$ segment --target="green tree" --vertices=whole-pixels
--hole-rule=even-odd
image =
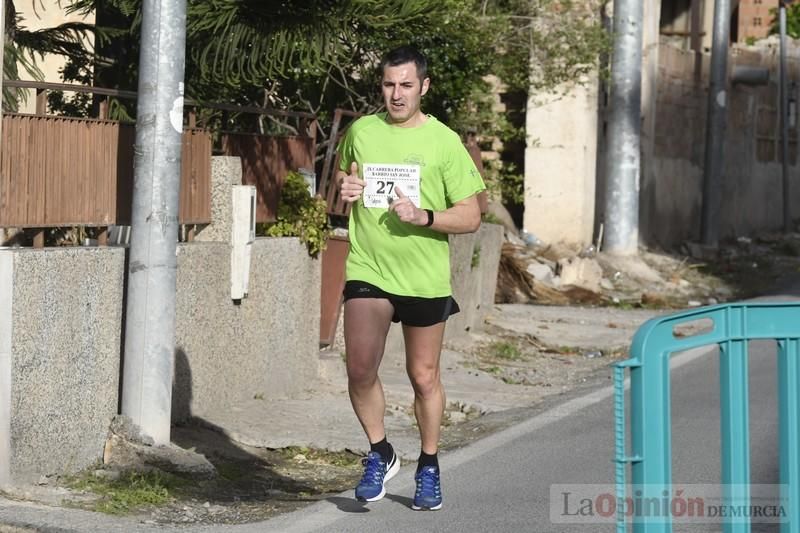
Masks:
[[[338,106],[367,114],[381,109],[376,68],[382,52],[395,46],[410,43],[420,48],[430,58],[432,86],[424,101],[424,109],[462,133],[470,131],[524,144],[524,129],[495,110],[495,96],[486,76],[493,73],[523,103],[529,90],[546,91],[580,80],[596,66],[598,54],[608,41],[599,24],[599,0],[361,0],[187,0],[186,95],[196,100],[309,111],[320,117],[319,154],[327,149],[330,113]],[[66,0],[69,11],[97,12],[97,33],[103,38],[94,63],[74,60],[64,76],[80,82],[93,77],[97,86],[136,90],[141,0]],[[271,131],[293,131],[292,125],[284,122],[258,123],[251,117],[238,117],[238,127]],[[494,174],[519,192],[521,176],[508,164]],[[213,123],[219,113],[206,112],[205,123]]]
[[[187,7],[187,94],[201,100],[223,100],[241,103],[301,107],[317,112],[342,105],[358,111],[371,112],[379,105],[375,88],[375,68],[381,52],[398,44],[414,43],[431,58],[433,85],[425,105],[446,122],[480,91],[488,89],[482,79],[486,74],[496,73],[512,88],[525,90],[530,80],[536,88],[548,88],[576,78],[593,68],[602,37],[595,0],[585,4],[551,0],[285,0],[276,3],[260,0],[189,0]],[[110,42],[100,50],[99,65],[95,65],[99,85],[135,89],[141,0],[71,0],[68,9],[85,13],[97,11],[98,32]]]
[[[800,39],[800,4],[793,2],[786,5],[786,26],[787,36],[788,36],[794,39]],[[769,13],[773,16],[773,20],[771,21],[770,34],[778,34],[780,29],[779,30],[778,8],[772,8]]]

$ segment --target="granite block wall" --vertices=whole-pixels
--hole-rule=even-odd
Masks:
[[[66,248],[0,249],[0,487],[38,480],[40,475],[78,471],[101,460],[111,418],[118,412],[123,325],[125,248]],[[255,396],[284,397],[303,390],[316,375],[318,367],[320,264],[296,238],[264,238],[254,242],[249,296],[238,304],[230,299],[230,246],[225,243],[192,243],[179,245],[176,314],[176,343],[173,409],[176,421],[217,409],[229,409],[238,400]]]
[[[192,243],[179,245],[176,314],[176,367],[173,400],[173,419],[179,421],[191,416],[201,417],[216,410],[228,408],[239,400],[257,397],[286,397],[303,390],[316,375],[318,367],[320,295],[321,272],[319,260],[310,258],[306,249],[297,238],[258,238],[253,245],[248,297],[237,304],[230,297],[230,246],[225,243]]]
[[[0,485],[36,480],[42,474],[77,471],[101,459],[110,421],[118,408],[124,259],[125,251],[120,248],[6,249],[0,250],[0,387],[0,478]]]

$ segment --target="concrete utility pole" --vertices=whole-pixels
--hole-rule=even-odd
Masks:
[[[641,105],[642,31],[643,17],[643,8],[641,0],[615,0],[613,18],[614,40],[612,63],[606,161],[605,227],[606,237],[605,252],[622,255],[635,255],[638,249]]]
[[[715,0],[714,22],[707,111],[703,191],[701,222],[701,237],[704,244],[714,246],[718,245],[719,233],[719,217],[721,198],[724,138],[726,126],[727,74],[727,61],[729,41],[730,15],[731,11],[730,0]]]
[[[183,87],[185,58],[186,0],[143,0],[142,36],[139,71],[132,222],[128,279],[122,399],[122,414],[127,416],[158,444],[169,444],[175,340],[175,307],[179,197],[183,119]]]
[[[786,54],[786,34],[787,30],[786,3],[781,0],[779,6],[779,23],[780,45],[779,59],[780,79],[780,121],[782,133],[781,157],[782,173],[783,215],[783,223],[784,231],[788,232],[792,231],[791,200],[791,188],[788,170],[789,140],[789,119],[788,76]]]

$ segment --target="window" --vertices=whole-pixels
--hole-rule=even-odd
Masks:
[[[762,0],[753,0],[753,4],[762,4]]]
[[[753,26],[760,26],[762,25],[762,21],[761,17],[756,17],[754,18],[753,19]]]

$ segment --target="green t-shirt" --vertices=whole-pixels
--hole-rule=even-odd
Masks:
[[[365,164],[384,165],[411,165],[419,168],[420,208],[441,211],[485,189],[481,176],[456,133],[430,115],[422,125],[409,129],[388,124],[383,115],[370,115],[359,119],[351,125],[339,147],[340,169],[348,173],[352,161],[357,162],[362,179]],[[346,278],[370,283],[391,294],[431,298],[451,295],[448,236],[425,227],[415,226],[401,221],[385,207],[365,207],[363,196],[353,205],[349,222],[350,250],[346,266]]]

